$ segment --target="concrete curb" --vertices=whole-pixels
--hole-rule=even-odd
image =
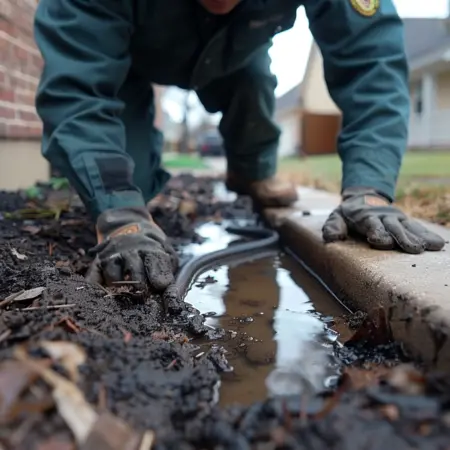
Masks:
[[[322,191],[301,189],[302,200],[292,209],[269,209],[265,211],[266,220],[279,231],[283,242],[314,271],[351,310],[361,310],[373,315],[381,305],[385,310],[395,339],[404,343],[406,349],[412,357],[428,365],[432,365],[439,370],[450,370],[450,247],[448,243],[442,252],[429,252],[419,255],[410,255],[399,252],[383,252],[371,249],[364,244],[352,241],[329,244],[323,243],[321,228],[329,213],[339,202],[339,197]],[[450,241],[450,230],[426,222],[427,227],[442,235],[446,241]]]

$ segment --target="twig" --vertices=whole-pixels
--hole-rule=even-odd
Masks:
[[[121,281],[118,281],[112,282],[112,284],[117,285],[127,285],[142,284],[142,282],[141,281],[129,280],[125,280]]]
[[[105,287],[98,283],[95,283],[95,287],[96,286],[108,295],[111,295],[111,292],[106,289]]]
[[[14,301],[14,300],[25,292],[25,290],[20,290],[22,291],[12,294],[5,299],[1,302],[0,303],[0,308],[6,306],[7,306]]]
[[[107,408],[107,396],[106,389],[104,385],[105,384],[100,384],[99,388],[98,397],[98,409],[102,411],[105,411]]]
[[[105,334],[98,331],[94,329],[90,328],[83,328],[82,331],[84,331],[89,332],[104,338],[107,337]]]
[[[11,335],[12,331],[11,329],[9,329],[5,330],[1,335],[0,333],[0,343],[7,339],[10,335]]]
[[[45,309],[51,310],[60,309],[65,309],[72,308],[78,305],[74,304],[65,304],[63,305],[57,305],[43,306],[29,307],[20,309],[20,308],[17,310],[24,311],[31,311]]]
[[[150,450],[153,446],[154,441],[155,437],[155,433],[149,430],[144,433],[144,434],[142,438],[141,443],[139,447],[139,450]]]
[[[120,327],[118,327],[123,334],[124,336],[124,342],[127,343],[132,339],[132,333],[122,327],[118,326]]]
[[[177,361],[177,359],[173,359],[175,360],[171,361],[166,368],[166,370],[170,370],[171,369],[176,365]]]

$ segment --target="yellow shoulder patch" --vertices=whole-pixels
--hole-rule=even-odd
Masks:
[[[349,0],[353,8],[359,13],[364,16],[369,17],[373,16],[378,10],[380,5],[380,0]]]

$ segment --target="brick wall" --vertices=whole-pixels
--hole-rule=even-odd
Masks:
[[[35,93],[42,67],[42,62],[33,38],[33,24],[35,8],[38,0],[0,0],[0,138],[20,138],[24,139],[39,138],[41,134],[41,124],[34,107]]]

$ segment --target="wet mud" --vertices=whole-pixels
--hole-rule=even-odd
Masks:
[[[88,447],[87,442],[100,442],[109,433],[97,433],[95,417],[107,411],[136,433],[147,432],[146,449],[355,449],[402,448],[446,449],[450,431],[450,381],[447,374],[424,373],[408,364],[399,344],[391,343],[382,319],[370,325],[362,315],[343,312],[295,267],[295,262],[282,254],[246,264],[244,268],[221,268],[201,276],[184,303],[173,304],[169,315],[164,315],[160,297],[127,285],[111,289],[87,284],[83,277],[90,261],[87,251],[95,244],[94,229],[75,197],[43,187],[41,196],[32,200],[21,194],[0,194],[0,444],[6,449],[22,449],[127,448],[119,442]],[[213,181],[184,176],[176,177],[151,207],[156,221],[164,228],[184,258],[211,244],[198,227],[199,222],[221,223],[225,220],[256,220],[249,199],[222,200]],[[268,398],[267,375],[288,366],[295,369],[286,376],[285,370],[275,384],[279,394],[287,385],[288,395]],[[326,339],[325,326],[346,332],[341,344]],[[78,397],[57,391],[55,384],[63,379],[77,393]],[[322,382],[330,375],[323,367],[338,375],[333,383]],[[241,381],[254,380],[254,387]],[[299,383],[295,390],[292,375]],[[110,433],[121,427],[109,427]]]

